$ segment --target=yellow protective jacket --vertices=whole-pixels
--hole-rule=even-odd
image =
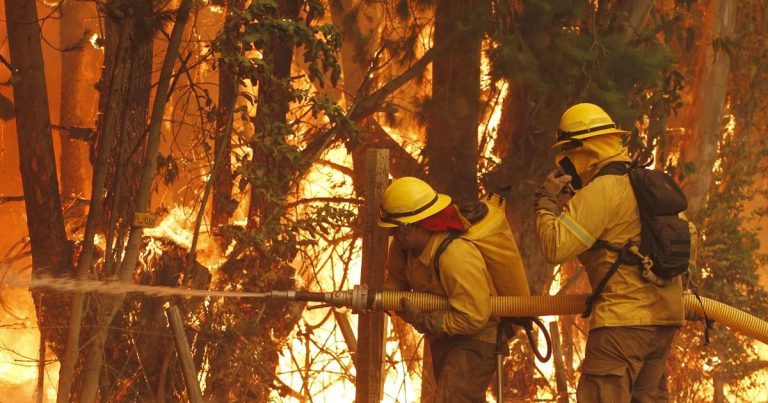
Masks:
[[[641,224],[636,200],[627,175],[604,175],[594,179],[575,194],[567,204],[566,211],[558,215],[546,210],[536,210],[536,222],[537,234],[544,256],[550,263],[557,264],[577,255],[584,266],[593,290],[605,275],[617,257],[616,253],[603,249],[588,250],[598,238],[620,247],[631,241],[640,243]],[[591,319],[591,329],[606,326],[679,325],[684,323],[684,309],[681,279],[678,275],[670,285],[658,287],[643,278],[637,266],[621,265],[610,279],[593,307]]]
[[[498,318],[490,315],[490,297],[499,295],[498,289],[503,289],[506,295],[529,295],[527,279],[519,253],[504,213],[502,204],[490,200],[485,202],[489,207],[487,215],[458,238],[453,240],[440,256],[439,275],[435,272],[434,260],[438,247],[447,236],[448,232],[434,233],[420,256],[414,256],[403,250],[394,239],[390,246],[387,264],[388,275],[384,285],[384,290],[404,290],[430,293],[447,297],[451,308],[444,317],[443,330],[449,335],[470,335],[474,338],[489,342],[495,342]],[[499,270],[503,261],[506,270]],[[499,286],[495,286],[494,277]],[[494,270],[493,275],[489,268]]]

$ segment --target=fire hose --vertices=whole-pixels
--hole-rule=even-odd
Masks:
[[[413,306],[423,311],[432,311],[449,308],[448,300],[444,297],[432,294],[406,291],[377,291],[356,285],[352,289],[328,292],[286,291],[250,292],[183,289],[174,287],[152,286],[118,282],[108,282],[62,278],[39,277],[27,282],[10,282],[11,286],[28,286],[34,288],[49,288],[64,291],[108,293],[106,294],[139,293],[155,296],[168,296],[175,295],[197,297],[256,298],[315,302],[321,303],[312,308],[329,307],[350,307],[354,313],[369,311],[395,311],[400,309],[400,300],[406,296]],[[503,296],[491,297],[491,314],[500,317],[528,317],[582,314],[588,294],[573,294],[571,295],[539,296]],[[711,299],[686,292],[684,296],[684,303],[687,319],[705,319],[717,322],[756,340],[768,344],[768,322],[736,308]]]
[[[351,290],[327,292],[273,291],[264,293],[265,297],[270,298],[321,302],[321,306],[350,308],[356,313],[369,310],[380,311],[400,310],[400,300],[406,296],[415,308],[427,311],[445,309],[449,307],[447,298],[433,294],[403,291],[376,291],[356,286]],[[503,317],[522,317],[579,314],[583,312],[588,294],[575,294],[571,295],[539,296],[500,296],[491,298],[491,315]],[[698,297],[691,293],[687,293],[683,296],[687,319],[700,319],[707,318],[764,343],[768,345],[768,322],[736,308],[705,297]]]

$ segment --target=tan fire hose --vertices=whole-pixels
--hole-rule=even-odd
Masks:
[[[492,297],[491,303],[492,315],[503,317],[548,316],[553,315],[579,314],[583,313],[588,293],[579,295],[531,296],[514,297],[510,296]],[[708,298],[696,296],[687,292],[684,297],[684,302],[687,318],[692,319],[707,318],[762,342],[768,344],[768,323],[752,315],[738,309]],[[431,294],[408,292],[384,291],[377,294],[373,305],[374,309],[389,310],[395,310],[399,309],[401,298],[407,297],[414,306],[420,309],[430,311],[448,308],[447,298]],[[501,357],[497,357],[497,373],[498,377],[497,394],[498,401],[502,401],[502,362]]]
[[[18,282],[9,281],[10,286],[57,289],[63,291],[91,292],[113,294],[140,293],[152,296],[165,296],[172,295],[202,297],[277,299],[320,302],[320,306],[349,307],[355,312],[370,310],[396,311],[400,309],[400,300],[406,296],[417,309],[429,311],[448,308],[447,298],[431,294],[402,291],[375,291],[356,285],[352,289],[331,292],[277,291],[258,292],[236,291],[197,290],[174,287],[152,286],[118,282],[108,282],[62,278],[38,277],[30,281]],[[588,294],[576,295],[534,296],[504,296],[491,298],[492,315],[502,317],[528,317],[575,314],[582,314]],[[705,297],[697,298],[694,294],[686,293],[684,301],[688,319],[701,319],[705,317],[768,345],[768,323],[763,320],[736,308]]]
[[[507,317],[563,315],[572,314],[582,314],[588,294],[573,295],[537,296],[514,297],[510,296],[492,297],[491,302],[492,314],[496,316]],[[762,342],[768,345],[768,322],[736,308],[705,297],[700,297],[701,303],[694,294],[686,293],[684,299],[687,319],[703,319],[705,311],[708,318],[739,332]],[[374,309],[388,310],[399,310],[400,298],[407,297],[416,308],[429,311],[448,308],[447,300],[443,297],[431,294],[396,291],[381,291],[377,296],[373,305]]]

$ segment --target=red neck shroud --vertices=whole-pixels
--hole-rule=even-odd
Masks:
[[[468,230],[470,225],[468,221],[462,216],[457,207],[458,206],[452,204],[437,213],[419,221],[416,224],[420,227],[432,232],[457,231],[464,232]]]

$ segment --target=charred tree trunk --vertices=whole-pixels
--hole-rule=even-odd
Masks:
[[[109,161],[105,185],[105,208],[99,216],[99,226],[105,235],[107,247],[103,274],[113,275],[123,252],[124,242],[133,220],[134,206],[141,176],[141,168],[146,148],[146,132],[152,86],[153,39],[155,32],[152,28],[154,18],[151,0],[113,0],[107,5],[106,24],[105,67],[99,85],[103,93],[100,101],[101,119],[98,126],[100,139],[108,133],[114,133],[115,140],[106,151]]]
[[[441,0],[436,3],[434,46],[440,47],[450,40],[452,48],[462,50],[442,53],[436,56],[433,65],[432,99],[428,109],[428,122],[426,154],[432,183],[438,191],[449,194],[457,203],[474,202],[478,196],[477,168],[479,156],[478,145],[478,124],[480,113],[480,66],[483,19],[487,17],[488,2],[475,0]]]
[[[263,167],[278,179],[275,184],[268,181],[252,185],[248,216],[248,225],[250,229],[263,228],[278,224],[284,210],[281,199],[285,197],[288,190],[291,173],[285,170],[291,166],[269,147],[285,143],[285,137],[290,131],[287,120],[287,115],[291,96],[289,92],[289,83],[294,49],[284,45],[284,40],[289,38],[277,37],[263,51],[263,60],[266,65],[271,67],[272,76],[259,81],[257,114],[254,119],[256,134],[252,140],[254,166]],[[300,0],[283,0],[279,2],[277,18],[297,20],[300,8]],[[270,201],[268,195],[279,195],[276,201]],[[268,189],[264,187],[272,185],[273,189]]]
[[[508,94],[503,102],[497,144],[497,151],[502,157],[502,163],[498,168],[483,178],[485,187],[488,191],[503,194],[508,200],[507,215],[525,264],[531,292],[539,295],[547,283],[551,281],[552,267],[544,260],[535,236],[535,224],[532,213],[533,195],[539,180],[554,168],[550,155],[550,142],[542,139],[553,139],[543,128],[530,127],[527,123],[532,115],[536,113],[536,107],[530,108],[530,98],[522,87],[510,82]]]
[[[98,31],[96,7],[94,3],[65,1],[60,4],[60,21],[59,38],[62,50],[61,78],[60,126],[71,129],[62,131],[61,152],[61,190],[63,194],[90,197],[89,193],[88,178],[90,178],[89,149],[87,138],[78,138],[78,133],[86,135],[85,129],[94,127],[98,104],[98,94],[95,86],[99,73],[97,66],[101,65],[102,54],[86,40],[93,33]]]

